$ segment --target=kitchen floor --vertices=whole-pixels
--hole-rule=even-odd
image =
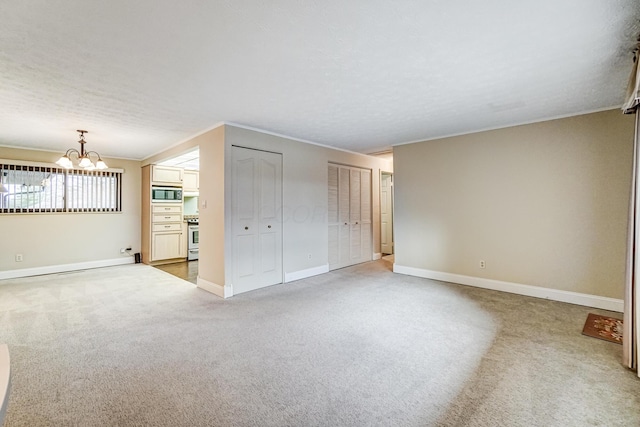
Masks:
[[[193,261],[188,261],[169,264],[159,265],[154,267],[195,284],[197,283],[198,267],[198,259]]]

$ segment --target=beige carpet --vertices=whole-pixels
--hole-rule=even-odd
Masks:
[[[392,274],[388,262],[381,260],[288,284],[273,287],[222,300],[160,270],[142,264],[0,282],[0,341],[9,343],[13,365],[13,386],[5,426],[344,426],[348,425],[463,426],[640,426],[640,381],[620,364],[621,346],[581,335],[584,318],[594,309]]]

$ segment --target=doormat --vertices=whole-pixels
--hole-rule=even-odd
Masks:
[[[583,329],[582,334],[588,336],[601,339],[620,344],[622,345],[623,321],[619,319],[598,315],[593,313],[589,313]]]

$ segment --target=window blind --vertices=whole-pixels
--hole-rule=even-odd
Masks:
[[[121,212],[121,172],[108,170],[69,170],[51,166],[20,164],[3,161],[0,165],[0,213],[43,213],[66,212]]]

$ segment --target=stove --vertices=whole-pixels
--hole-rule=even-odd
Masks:
[[[187,259],[190,261],[199,259],[199,225],[197,217],[189,217],[185,218],[188,225],[188,255]]]

